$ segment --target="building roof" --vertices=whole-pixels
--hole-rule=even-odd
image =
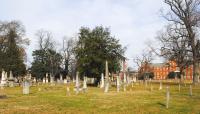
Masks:
[[[150,63],[150,66],[153,67],[161,67],[166,66],[166,63]]]

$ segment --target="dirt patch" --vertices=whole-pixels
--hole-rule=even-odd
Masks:
[[[7,96],[5,95],[0,95],[0,99],[7,99]]]

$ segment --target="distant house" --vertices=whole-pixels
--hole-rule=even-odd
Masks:
[[[169,73],[174,72],[179,72],[179,68],[176,63],[177,62],[171,61],[169,61],[165,63],[151,63],[143,65],[141,66],[143,67],[139,68],[139,72],[140,74],[146,72],[150,72],[154,74],[154,79],[159,80],[161,80],[166,79],[169,74]],[[188,80],[192,80],[193,74],[192,70],[192,66],[187,67],[183,72],[184,76],[184,78]]]

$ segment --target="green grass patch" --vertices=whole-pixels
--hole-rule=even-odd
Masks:
[[[115,87],[111,87],[108,93],[104,93],[102,89],[95,87],[89,87],[87,93],[80,93],[77,96],[73,90],[73,85],[71,85],[70,90],[70,96],[66,95],[66,85],[58,85],[54,86],[46,85],[34,86],[30,88],[30,95],[22,95],[22,87],[6,88],[4,90],[0,90],[1,94],[6,94],[8,98],[0,99],[0,113],[5,114],[60,114],[64,113],[79,114],[89,114],[87,113],[99,114],[103,113],[108,114],[143,114],[147,113],[158,114],[162,113],[171,114],[186,114],[191,113],[196,114],[200,113],[200,86],[193,86],[193,96],[189,96],[189,84],[185,85],[181,85],[181,91],[178,90],[178,85],[174,84],[170,84],[170,98],[169,109],[166,109],[166,84],[163,84],[163,89],[159,91],[159,84],[154,83],[150,86],[145,87],[145,85],[139,84],[134,84],[127,87],[127,91],[123,93],[123,87],[118,94]],[[150,89],[152,85],[153,89]]]

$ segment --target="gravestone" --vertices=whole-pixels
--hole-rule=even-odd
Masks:
[[[2,88],[3,87],[7,85],[7,73],[3,70],[2,69],[2,73],[1,84]]]
[[[83,85],[83,92],[86,92],[87,90],[87,77],[84,76]]]
[[[76,94],[80,93],[79,92],[79,72],[77,72],[76,75],[76,82],[75,86]]]
[[[105,88],[104,92],[107,93],[109,89],[109,75],[108,66],[108,62],[106,60],[106,64],[105,67],[106,65],[105,70]]]
[[[101,77],[101,81],[100,88],[104,88],[104,74],[102,72]]]
[[[137,81],[136,76],[134,76],[132,81],[135,82]]]
[[[67,84],[67,79],[64,79],[64,84]]]
[[[46,75],[45,82],[48,83],[48,73],[46,73]]]
[[[25,79],[23,82],[23,94],[29,94],[30,82],[29,80]]]
[[[130,77],[128,72],[127,78],[127,80],[128,86],[131,82]]]
[[[63,83],[63,78],[62,74],[60,74],[60,78],[59,83],[63,84],[61,83]]]
[[[33,82],[36,83],[36,77],[34,77]]]
[[[12,71],[10,71],[9,77],[8,81],[9,87],[14,87],[14,79]]]
[[[126,73],[124,73],[124,82],[123,87],[124,85],[124,91],[126,91],[127,82],[126,77]]]
[[[169,104],[170,96],[169,86],[167,86],[166,91],[166,108],[168,109],[169,108]]]
[[[43,84],[47,83],[46,82],[45,80],[46,80],[44,76],[43,79]]]
[[[54,80],[54,76],[53,78],[52,74],[50,74],[50,80],[51,86],[54,86],[55,85]]]
[[[121,91],[120,90],[120,78],[121,77],[117,76],[117,92]]]
[[[160,85],[159,90],[162,90],[162,81],[160,81]]]
[[[65,80],[64,81],[64,82],[66,85],[66,95],[70,96],[70,81],[68,84],[68,80],[70,80],[67,76]]]

